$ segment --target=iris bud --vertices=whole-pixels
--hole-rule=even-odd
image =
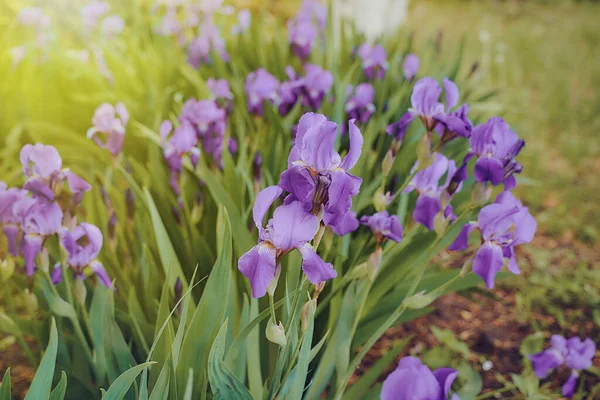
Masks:
[[[266,330],[265,334],[267,339],[271,342],[277,344],[282,347],[287,344],[287,340],[282,322],[280,321],[277,326],[272,318],[271,318],[267,324]]]

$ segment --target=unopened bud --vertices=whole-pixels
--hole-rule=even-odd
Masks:
[[[24,305],[28,315],[34,315],[37,311],[39,307],[37,297],[26,288],[23,293],[24,299]]]
[[[0,261],[0,277],[2,281],[7,282],[11,278],[14,273],[15,269],[15,263],[12,257],[8,258]]]
[[[287,344],[287,340],[284,327],[281,320],[277,326],[272,318],[271,318],[267,324],[266,330],[265,334],[267,339],[271,342],[277,344],[282,347]]]
[[[74,283],[74,293],[75,297],[79,300],[82,305],[86,304],[85,303],[86,298],[87,294],[87,290],[84,281],[84,276],[80,275],[75,278]]]
[[[180,209],[179,207],[173,205],[172,208],[172,212],[177,224],[180,225],[182,221]]]
[[[196,198],[193,206],[191,211],[190,218],[193,224],[195,224],[199,222],[201,218],[203,211],[203,196],[202,191],[198,191],[196,195]]]
[[[440,195],[440,206],[441,210],[445,210],[449,204],[451,199],[451,195],[446,191],[443,191]]]
[[[317,299],[320,294],[323,290],[325,286],[326,282],[327,281],[323,281],[315,285],[313,295],[313,299]]]
[[[279,266],[276,270],[275,274],[268,286],[267,288],[267,292],[269,296],[273,296],[277,287],[279,276],[280,278],[281,269]]]
[[[107,208],[112,208],[111,201],[105,186],[103,185],[100,186],[101,191],[101,195],[104,203]]]
[[[392,151],[393,150],[388,150],[382,162],[382,166],[383,176],[386,177],[388,176],[392,168],[394,163],[395,157]]]
[[[402,145],[402,140],[400,139],[394,138],[390,147],[390,149],[393,155],[395,155],[399,152]]]
[[[262,159],[260,151],[258,151],[255,156],[253,160],[253,177],[255,182],[260,183],[262,178]]]
[[[487,188],[485,183],[476,182],[472,185],[471,198],[472,205],[477,206],[481,206],[487,204],[491,196],[492,192],[492,187],[487,185]]]
[[[315,299],[311,299],[304,304],[302,308],[301,317],[301,326],[303,331],[307,330],[310,322],[311,316],[315,312],[317,304],[317,300]]]
[[[135,200],[132,189],[128,188],[126,191],[125,196],[127,212],[127,214],[129,218],[133,218],[135,211]]]
[[[434,230],[437,236],[440,237],[444,236],[445,233],[449,222],[449,219],[445,218],[443,212],[440,212],[435,215],[433,220]]]
[[[431,143],[428,135],[424,135],[423,139],[419,142],[417,146],[417,150],[418,170],[420,171],[425,169],[431,165],[434,159],[431,153]]]
[[[471,269],[474,256],[471,256],[464,264],[459,273],[461,277],[464,277]]]
[[[437,297],[435,293],[426,294],[423,290],[422,292],[417,293],[410,297],[404,300],[403,303],[407,308],[414,309],[421,309],[426,307],[436,300]]]
[[[373,204],[375,208],[378,212],[382,211],[386,209],[391,195],[390,192],[388,192],[384,194],[382,189],[380,187],[375,193],[373,199]]]
[[[46,272],[50,271],[49,270],[49,263],[50,265],[49,254],[47,248],[43,247],[38,256],[38,267],[42,270]]]
[[[108,233],[109,239],[114,240],[116,239],[116,228],[118,220],[117,219],[116,213],[113,211],[110,216],[109,218],[108,225]]]
[[[382,259],[382,255],[383,251],[381,247],[378,246],[374,252],[370,255],[367,263],[368,275],[370,280],[373,281],[377,275],[381,265]]]

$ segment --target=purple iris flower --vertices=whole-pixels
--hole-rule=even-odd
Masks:
[[[383,239],[383,237],[390,239],[396,242],[400,242],[403,234],[403,229],[397,216],[395,215],[390,216],[387,210],[386,210],[375,213],[371,216],[365,216],[361,217],[360,222],[361,224],[369,226],[373,232],[376,238],[380,243]]]
[[[101,31],[104,36],[108,38],[112,38],[113,36],[117,35],[123,31],[125,27],[125,23],[122,17],[115,15],[110,15],[105,18],[102,22]]]
[[[301,8],[296,18],[301,21],[315,21],[317,25],[320,30],[324,30],[326,26],[327,21],[327,17],[328,11],[326,6],[318,1],[312,0],[304,0]]]
[[[413,216],[414,220],[426,227],[430,230],[434,230],[434,218],[442,209],[441,195],[448,187],[457,169],[454,160],[450,160],[440,153],[435,153],[435,158],[432,164],[426,168],[418,172],[403,192],[404,193],[409,193],[416,189],[418,196]],[[446,217],[451,219],[455,218],[453,214],[451,206],[448,204],[443,210]],[[440,185],[440,179],[446,174],[446,179],[444,184]],[[418,167],[418,163],[414,164],[412,171],[415,171]],[[456,188],[455,192],[460,191],[461,185]]]
[[[14,205],[27,197],[27,191],[19,188],[8,188],[4,182],[0,182],[0,225],[7,240],[8,244],[8,253],[13,256],[17,256],[19,251],[17,243],[20,231],[20,224],[21,220],[14,212]]]
[[[162,123],[159,130],[161,136],[165,159],[170,170],[170,185],[177,196],[180,194],[179,179],[183,166],[183,159],[187,154],[195,167],[200,155],[199,149],[196,146],[198,138],[193,126],[191,122],[187,120],[183,120],[181,124],[174,130],[171,122],[167,120]]]
[[[190,99],[183,105],[179,119],[182,123],[186,121],[192,125],[202,145],[202,149],[211,156],[220,167],[222,167],[222,153],[226,123],[226,114],[225,110],[218,107],[214,101],[206,100],[197,101]]]
[[[304,82],[300,79],[293,79],[291,80],[282,82],[280,86],[279,95],[279,106],[278,106],[280,114],[284,116],[288,114],[297,103],[302,94]]]
[[[318,37],[318,28],[309,20],[299,20],[289,20],[288,23],[289,41],[293,53],[302,60],[308,59]]]
[[[553,335],[550,340],[551,347],[541,352],[528,356],[531,362],[535,373],[538,378],[542,379],[546,377],[550,371],[564,365],[572,370],[571,375],[562,387],[562,395],[569,398],[573,396],[578,376],[578,371],[586,369],[592,366],[592,362],[596,349],[596,345],[592,340],[588,338],[583,341],[578,337],[573,337],[567,340],[563,336],[557,335]]]
[[[303,86],[303,105],[313,110],[320,108],[322,102],[326,95],[330,90],[333,84],[333,75],[328,71],[316,65],[306,64],[305,69],[306,75],[302,78]]]
[[[365,43],[358,48],[357,53],[362,61],[362,67],[365,74],[368,79],[383,79],[387,70],[389,65],[386,59],[387,55],[385,49],[380,45],[372,45]]]
[[[434,78],[429,77],[425,77],[416,82],[411,97],[411,103],[412,107],[395,123],[388,126],[386,131],[389,135],[393,135],[397,140],[403,140],[406,131],[409,125],[418,117],[429,132],[439,124],[443,124],[439,127],[442,135],[445,129],[449,129],[456,135],[464,137],[469,137],[471,130],[471,125],[466,115],[468,111],[468,106],[464,105],[455,112],[451,112],[458,102],[459,94],[458,88],[454,82],[446,78],[442,79],[445,93],[445,104],[439,103],[439,98],[442,92],[442,89]]]
[[[48,201],[44,198],[25,197],[14,204],[13,209],[14,215],[19,218],[19,222],[24,234],[21,244],[21,249],[24,259],[26,271],[29,276],[33,275],[35,264],[35,259],[42,249],[45,238],[51,235],[58,233],[62,225],[63,217],[63,212],[57,203]]]
[[[353,175],[348,172],[357,162],[362,151],[363,137],[353,120],[349,121],[350,148],[343,160],[335,150],[334,145],[337,133],[337,124],[329,120],[322,114],[306,113],[301,117],[293,146],[288,157],[288,169],[281,174],[279,186],[291,194],[287,201],[298,201],[305,205],[306,209],[318,213],[322,205],[324,206],[323,222],[331,227],[339,234],[346,234],[359,227],[355,216],[349,212],[352,205],[352,199],[359,191],[362,179]]]
[[[108,149],[113,156],[118,156],[121,152],[125,137],[125,128],[129,119],[129,114],[123,103],[119,102],[114,107],[108,103],[101,104],[95,111],[92,120],[93,127],[87,131],[87,137],[93,139],[96,144],[101,148]],[[104,140],[100,139],[102,134]]]
[[[524,140],[518,138],[517,134],[511,130],[509,125],[500,117],[493,117],[484,124],[477,126],[473,131],[469,140],[471,149],[470,154],[477,156],[474,173],[475,179],[480,182],[490,181],[494,186],[504,182],[505,190],[510,190],[516,186],[516,181],[513,174],[522,172],[522,165],[518,163],[515,159],[525,144]]]
[[[401,359],[395,371],[388,375],[383,384],[380,396],[381,400],[447,400],[452,385],[459,372],[451,368],[441,368],[432,372],[427,366],[423,365],[419,359],[410,356]],[[459,400],[457,395],[453,394],[450,400]]]
[[[99,19],[106,15],[109,12],[110,6],[108,3],[99,1],[94,1],[81,8],[81,15],[85,29],[90,29],[94,27]]]
[[[232,112],[232,105],[233,95],[230,89],[229,82],[225,79],[217,79],[211,78],[207,80],[207,86],[211,93],[212,97],[215,101],[221,108],[225,109],[228,114]]]
[[[348,119],[354,119],[363,125],[368,122],[375,109],[373,102],[374,98],[374,89],[372,85],[368,83],[362,83],[353,88],[350,84],[346,94],[347,100],[345,106],[345,110],[348,116]]]
[[[466,249],[468,245],[468,235],[475,227],[481,231],[482,244],[475,256],[473,263],[473,271],[479,275],[485,282],[488,288],[493,288],[495,276],[504,264],[504,258],[508,259],[508,269],[515,274],[521,273],[516,261],[514,246],[529,242],[533,239],[537,226],[536,222],[529,212],[512,193],[505,191],[497,196],[495,203],[485,207],[480,211],[477,222],[472,222],[465,225],[455,241],[448,249],[453,251]]]
[[[253,297],[258,298],[264,296],[270,283],[277,274],[281,257],[295,249],[300,251],[303,259],[302,268],[306,276],[311,283],[316,284],[336,277],[337,273],[330,264],[323,261],[308,242],[313,239],[319,226],[318,218],[311,213],[306,211],[303,205],[298,202],[294,202],[279,207],[274,211],[273,216],[268,222],[267,228],[263,228],[262,221],[266,213],[275,199],[281,195],[282,189],[277,186],[272,186],[262,190],[258,195],[253,210],[253,218],[256,226],[259,230],[259,243],[239,258],[238,268],[250,281]]]
[[[211,52],[217,53],[223,61],[227,62],[229,60],[229,56],[226,50],[224,41],[218,29],[211,20],[200,25],[200,30],[199,34],[190,44],[188,50],[188,63],[197,69],[202,64],[209,64],[211,61]]]
[[[251,114],[262,115],[263,113],[263,106],[265,102],[278,103],[278,93],[280,85],[279,81],[272,75],[262,68],[248,74],[245,84],[245,90],[247,97],[247,104],[248,110]]]
[[[240,34],[246,32],[249,28],[251,24],[252,16],[250,10],[246,9],[241,9],[237,14],[237,23],[232,29],[232,34]]]
[[[86,223],[82,223],[71,230],[62,227],[60,233],[60,242],[68,253],[67,264],[77,271],[88,265],[98,256],[103,244],[103,237],[101,231],[94,225]]]
[[[420,65],[420,60],[417,55],[413,53],[408,53],[405,57],[403,64],[403,73],[406,80],[412,81],[418,72]]]

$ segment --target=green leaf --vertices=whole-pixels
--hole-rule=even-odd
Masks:
[[[108,290],[102,285],[96,285],[90,308],[90,321],[92,332],[92,342],[94,347],[96,366],[95,364],[97,377],[100,382],[104,381],[106,374],[106,354],[104,345],[105,319],[105,310],[108,294]]]
[[[61,378],[59,382],[56,386],[52,391],[50,395],[50,400],[63,400],[65,396],[67,387],[67,375],[63,370],[61,373]]]
[[[156,362],[147,362],[142,364],[137,365],[129,369],[120,375],[112,384],[107,391],[102,400],[122,400],[129,390],[129,389],[139,374],[146,368],[155,363]]]
[[[52,318],[49,342],[43,357],[37,370],[28,392],[25,398],[27,400],[45,399],[49,398],[52,386],[58,346],[58,336],[55,318]]]
[[[483,381],[480,374],[467,362],[462,362],[457,369],[459,372],[459,380],[462,384],[460,388],[456,393],[461,400],[472,400],[480,393],[483,388]]]
[[[310,360],[310,354],[311,350],[314,326],[314,320],[315,308],[312,301],[309,301],[309,321],[308,326],[304,334],[296,368],[296,374],[292,388],[291,394],[293,399],[301,400],[304,391]]]
[[[71,319],[72,320],[76,320],[77,318],[75,310],[71,304],[64,300],[56,293],[49,280],[42,277],[40,280],[43,294],[50,308],[54,314]]]
[[[8,316],[4,313],[0,311],[0,332],[10,335],[15,335],[19,336],[21,335],[21,331],[17,324]]]
[[[244,384],[238,380],[232,372],[227,368],[223,359],[226,335],[227,331],[227,321],[226,319],[215,339],[210,352],[208,364],[208,376],[211,388],[215,399],[235,399],[243,400],[245,399],[252,400],[252,396]]]
[[[224,299],[228,299],[232,281],[232,246],[231,229],[227,211],[221,206],[218,216],[217,231],[222,237],[218,242],[222,244],[218,257],[210,274],[200,301],[192,318],[182,344],[180,360],[178,367],[178,374],[180,375],[191,368],[196,371],[204,371],[207,367],[210,348],[226,315],[227,303]],[[205,380],[201,377],[194,382],[195,389],[199,391]],[[183,382],[178,382],[179,388],[183,393]]]
[[[151,400],[158,400],[167,399],[169,396],[169,386],[170,376],[171,372],[170,363],[166,362],[161,370],[155,385],[149,398]]]
[[[193,370],[191,367],[188,372],[188,376],[187,378],[183,400],[192,400],[193,386]]]
[[[11,400],[11,386],[10,367],[8,367],[5,373],[0,386],[0,400]]]

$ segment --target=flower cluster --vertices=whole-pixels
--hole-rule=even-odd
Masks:
[[[550,371],[563,365],[571,369],[571,374],[567,381],[563,384],[562,391],[563,396],[570,398],[574,395],[576,383],[580,371],[591,367],[593,358],[596,350],[596,346],[594,342],[588,338],[583,341],[577,337],[573,337],[567,340],[563,336],[557,335],[553,335],[550,340],[551,347],[541,352],[528,356],[531,362],[535,373],[538,378],[542,379],[546,377]]]
[[[351,211],[352,197],[358,193],[362,180],[348,172],[356,163],[361,154],[363,141],[362,134],[351,120],[349,124],[350,146],[348,153],[343,159],[333,148],[337,132],[337,125],[327,119],[324,115],[307,113],[300,119],[295,140],[288,159],[288,169],[281,174],[279,185],[267,187],[261,191],[257,197],[253,210],[254,222],[259,230],[259,244],[241,257],[239,261],[239,269],[250,281],[254,298],[264,296],[270,283],[278,276],[280,259],[295,248],[302,252],[303,260],[302,268],[309,281],[316,284],[336,276],[335,270],[318,256],[309,242],[314,239],[320,226],[329,226],[340,236],[357,229],[358,223],[355,213]],[[268,223],[267,228],[263,228],[262,221],[269,208],[284,191],[288,193],[285,197],[283,205],[277,207]]]
[[[93,225],[85,223],[78,224],[76,214],[84,193],[91,189],[91,185],[77,175],[67,169],[62,169],[62,160],[55,147],[39,144],[34,145],[28,144],[23,147],[20,153],[20,159],[26,180],[22,188],[9,188],[5,183],[0,183],[0,223],[8,244],[7,253],[14,258],[22,254],[25,269],[28,276],[33,275],[37,266],[48,269],[47,263],[36,263],[36,259],[43,253],[47,256],[48,251],[45,247],[48,238],[56,235],[68,255],[66,262],[78,279],[85,279],[85,268],[89,267],[103,285],[110,286],[111,281],[101,263],[96,259],[102,247],[102,234],[98,228]],[[57,264],[52,272],[53,281],[57,283],[61,280],[62,274],[61,265]],[[64,190],[66,184],[70,193]]]
[[[451,368],[440,368],[434,371],[422,364],[420,360],[411,356],[401,359],[395,371],[388,375],[383,384],[380,396],[381,400],[410,400],[414,399],[423,400],[447,400],[449,395],[452,384],[458,375],[458,371]],[[458,394],[453,393],[449,400],[459,400]]]
[[[322,4],[314,0],[304,0],[300,11],[296,17],[288,21],[288,32],[291,49],[294,54],[302,60],[308,59],[314,47],[319,36],[325,29],[327,18],[327,8]]]

